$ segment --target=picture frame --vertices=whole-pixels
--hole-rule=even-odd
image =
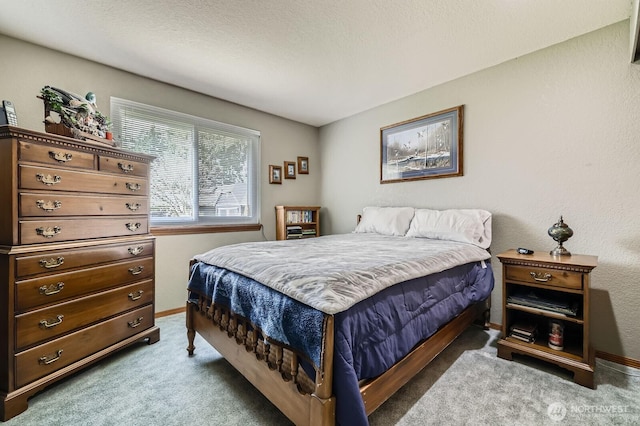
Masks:
[[[447,109],[380,128],[380,183],[388,183],[427,179],[463,176],[463,105]]]
[[[308,157],[299,157],[301,156],[297,157],[298,174],[309,174],[309,161]]]
[[[272,184],[282,184],[282,167],[280,166],[273,165],[269,165],[269,183]]]
[[[285,161],[284,164],[284,175],[285,179],[296,179],[296,163],[292,161]]]

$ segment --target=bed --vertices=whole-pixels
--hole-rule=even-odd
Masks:
[[[474,321],[488,327],[489,302],[495,279],[490,265],[491,213],[476,209],[446,210],[416,209],[408,207],[366,207],[353,233],[290,241],[267,241],[223,246],[194,257],[190,264],[186,321],[189,356],[195,353],[194,339],[197,332],[294,423],[298,425],[368,424],[367,417],[431,361]]]

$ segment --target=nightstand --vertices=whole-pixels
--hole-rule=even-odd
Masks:
[[[502,304],[503,308],[502,333],[498,345],[498,356],[511,361],[513,353],[530,356],[553,363],[574,373],[574,381],[579,384],[594,389],[595,356],[589,340],[589,299],[590,273],[597,265],[597,257],[586,255],[552,256],[546,252],[538,252],[528,255],[520,254],[515,250],[509,250],[496,256],[502,262],[503,297]]]

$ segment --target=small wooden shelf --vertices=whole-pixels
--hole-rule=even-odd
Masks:
[[[320,236],[320,206],[276,206],[276,240],[282,240],[311,238]]]
[[[513,353],[535,357],[555,364],[573,372],[575,383],[594,389],[595,359],[589,336],[589,299],[590,273],[597,265],[597,256],[578,255],[555,257],[545,253],[529,255],[523,255],[514,250],[510,250],[497,256],[502,263],[503,289],[503,321],[501,338],[498,342],[498,356],[511,361]],[[546,300],[557,302],[567,302],[579,308],[574,317],[573,310],[566,315],[541,308],[525,306],[507,300],[523,293],[533,293]],[[517,323],[523,323],[537,326],[538,332],[536,339],[532,343],[510,336],[512,326]],[[549,347],[549,320],[558,320],[564,325],[563,346],[560,350]]]

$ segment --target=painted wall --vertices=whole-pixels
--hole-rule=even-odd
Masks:
[[[546,231],[562,215],[575,234],[565,245],[571,252],[599,256],[599,264],[592,274],[591,337],[597,350],[640,360],[640,333],[638,329],[640,258],[640,198],[638,194],[640,179],[640,119],[640,66],[629,64],[629,21],[625,21],[359,114],[321,128],[320,139],[323,170],[321,202],[325,210],[323,228],[326,233],[350,232],[354,227],[356,214],[366,205],[407,206],[438,208],[482,208],[493,212],[492,260],[497,282],[492,298],[492,322],[501,323],[501,267],[495,255],[509,248],[526,247],[539,251],[550,251],[555,245]],[[389,184],[379,184],[379,128],[460,104],[465,104],[464,143],[464,176],[460,177]]]
[[[189,258],[217,246],[238,242],[275,239],[275,204],[298,204],[317,205],[319,197],[318,129],[238,105],[166,84],[0,35],[0,49],[4,66],[0,75],[0,98],[11,100],[15,105],[20,127],[44,132],[44,113],[42,101],[37,98],[42,87],[50,85],[83,95],[90,91],[96,93],[99,110],[108,115],[110,96],[127,99],[261,131],[261,174],[263,178],[261,188],[261,215],[264,232],[247,232],[157,237],[156,280],[156,308],[158,312],[183,307],[185,303]],[[297,176],[296,180],[284,180],[281,185],[268,184],[268,164],[282,165],[284,161],[296,161],[297,156],[307,156],[310,160],[310,174]]]

